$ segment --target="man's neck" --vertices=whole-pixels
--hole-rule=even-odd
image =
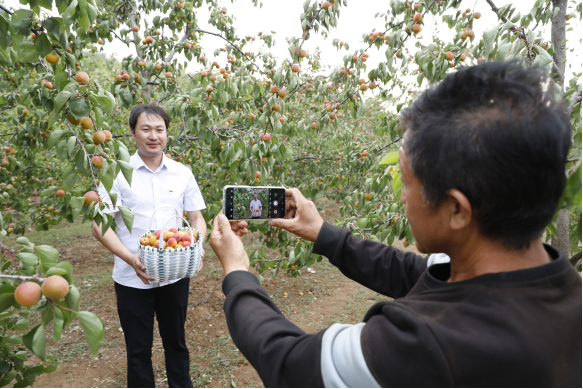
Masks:
[[[478,241],[468,242],[462,247],[451,255],[451,269],[449,282],[456,282],[470,279],[485,274],[515,271],[543,265],[549,263],[552,259],[546,251],[540,239],[532,241],[528,249],[521,251],[508,248],[490,240],[480,239]]]
[[[138,149],[138,153],[141,158],[144,162],[147,167],[154,172],[159,168],[162,162],[163,157],[163,153],[161,153],[155,156],[149,156],[142,154]]]

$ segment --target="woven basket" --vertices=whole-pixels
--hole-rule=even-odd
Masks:
[[[201,262],[202,247],[202,243],[199,238],[201,237],[200,231],[191,228],[187,220],[178,214],[178,210],[174,207],[170,205],[163,205],[155,210],[150,223],[150,229],[138,238],[139,256],[146,269],[144,272],[156,280],[149,280],[150,284],[188,277],[195,277]],[[196,243],[189,246],[175,249],[160,249],[149,246],[144,246],[139,243],[141,238],[145,237],[149,233],[155,233],[156,229],[152,229],[152,223],[155,213],[160,209],[166,207],[171,207],[175,209],[176,215],[167,220],[165,224],[173,218],[177,219],[177,231],[186,231],[190,233],[192,241],[194,241],[193,231],[197,233]],[[188,227],[178,227],[178,219],[185,221]],[[165,232],[168,229],[160,229]]]

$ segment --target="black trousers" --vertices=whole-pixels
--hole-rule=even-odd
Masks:
[[[117,300],[118,313],[124,334],[127,352],[127,381],[128,387],[155,387],[155,383],[151,357],[152,353],[154,324],[154,313],[157,320],[165,354],[166,370],[169,387],[193,387],[189,374],[189,353],[185,340],[185,325],[187,309],[189,286],[189,277],[168,285],[150,289],[140,289],[128,287],[115,283],[115,289]]]

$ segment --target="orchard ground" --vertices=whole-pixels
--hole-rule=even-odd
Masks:
[[[127,387],[125,345],[117,313],[115,294],[111,275],[113,267],[113,256],[91,236],[89,223],[82,224],[78,222],[74,224],[65,223],[47,232],[29,234],[29,239],[37,244],[50,242],[58,249],[63,260],[70,261],[74,268],[74,280],[82,294],[81,308],[95,313],[104,321],[106,329],[103,344],[96,359],[92,362],[90,352],[78,323],[64,330],[61,340],[48,346],[48,352],[56,356],[61,364],[55,374],[41,375],[35,382],[34,387]],[[253,368],[236,348],[229,335],[223,311],[224,296],[221,289],[223,276],[220,263],[207,243],[204,269],[197,277],[191,280],[189,303],[186,326],[186,338],[191,357],[191,376],[195,387],[256,387],[263,385]],[[276,280],[271,279],[270,272],[265,272],[264,287],[285,315],[306,332],[314,333],[337,322],[348,323],[360,322],[371,305],[386,298],[348,279],[325,259],[313,267],[315,273],[303,271],[300,277],[295,278],[280,272]],[[156,328],[154,336],[153,365],[158,387],[167,387],[162,341]],[[317,202],[324,219],[331,222],[339,217],[338,208],[340,204],[321,197]],[[244,237],[245,246],[253,250],[260,249],[259,232]],[[401,241],[394,241],[395,247],[416,252],[414,244],[404,249]],[[35,356],[31,354],[29,364],[38,362]],[[276,251],[267,250],[268,255],[278,256]]]

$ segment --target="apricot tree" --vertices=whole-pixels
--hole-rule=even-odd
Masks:
[[[29,225],[44,231],[65,219],[71,223],[79,217],[116,228],[112,217],[102,212],[104,201],[116,203],[116,195],[101,200],[94,192],[99,181],[110,191],[115,177],[120,173],[131,183],[132,169],[128,161],[134,146],[127,136],[127,113],[136,103],[159,104],[168,111],[173,121],[167,154],[193,169],[208,206],[203,215],[209,222],[221,208],[221,188],[226,184],[272,185],[296,186],[313,199],[326,195],[342,202],[340,224],[367,238],[391,242],[396,238],[415,243],[400,201],[400,183],[396,154],[402,136],[397,114],[429,83],[435,83],[458,68],[493,60],[517,60],[525,66],[541,66],[554,75],[550,88],[563,94],[573,120],[573,147],[565,168],[570,180],[561,207],[547,233],[563,251],[580,251],[581,222],[581,97],[580,74],[567,72],[565,54],[574,45],[564,35],[572,20],[581,20],[581,5],[564,0],[536,1],[532,9],[517,9],[512,3],[498,9],[493,0],[478,3],[475,9],[460,9],[460,0],[393,1],[371,21],[372,31],[363,32],[361,42],[332,41],[335,48],[345,53],[342,63],[332,65],[329,71],[309,42],[311,34],[325,34],[339,25],[345,1],[306,1],[299,19],[297,35],[278,43],[288,46],[289,57],[280,60],[268,52],[276,43],[274,33],[236,32],[229,10],[217,3],[135,0],[34,0],[21,9],[0,11],[0,59],[3,80],[0,104],[3,114],[1,188],[6,220],[15,224],[7,232],[23,235]],[[251,230],[260,230],[265,246],[279,250],[279,258],[267,258],[262,250],[250,254],[259,272],[284,270],[295,274],[320,259],[311,253],[311,245],[263,224],[252,224]],[[120,61],[95,55],[116,39],[132,49]],[[428,45],[420,41],[427,20],[433,20],[440,29],[452,31],[447,41],[435,36]],[[478,37],[473,30],[485,12],[494,12],[498,21]],[[224,48],[207,54],[199,41],[206,34],[224,42]],[[204,4],[210,7],[209,29],[200,28],[196,13]],[[133,215],[129,208],[119,206],[124,221],[131,230]],[[197,72],[187,72],[177,53],[199,66]],[[365,64],[371,54],[387,58],[371,69]],[[258,39],[263,45],[260,50],[251,50],[248,45]],[[59,16],[47,15],[42,9],[57,9]],[[364,99],[365,92],[376,97]]]

